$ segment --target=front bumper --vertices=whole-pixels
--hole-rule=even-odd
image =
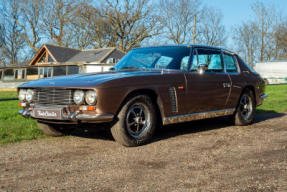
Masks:
[[[257,98],[257,106],[259,106],[263,104],[264,99],[268,97],[268,95],[267,94],[263,94],[258,97],[260,98]]]
[[[41,120],[52,121],[69,121],[76,122],[80,121],[85,122],[91,122],[100,123],[109,122],[113,121],[114,117],[114,115],[110,114],[90,114],[82,113],[78,111],[69,113],[70,114],[61,114],[61,118],[54,119],[50,118],[47,119],[43,118],[39,118],[35,117],[33,113],[33,109],[23,109],[18,111],[19,114],[26,118],[32,117],[32,118]]]

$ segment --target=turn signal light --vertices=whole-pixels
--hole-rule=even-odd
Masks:
[[[96,109],[96,107],[94,106],[80,106],[80,110],[85,111],[95,111]]]
[[[22,107],[26,107],[26,103],[22,103],[20,102],[19,101],[18,106]]]

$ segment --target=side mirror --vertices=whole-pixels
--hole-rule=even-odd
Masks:
[[[198,70],[199,74],[203,74],[208,68],[208,64],[199,64],[198,66]]]

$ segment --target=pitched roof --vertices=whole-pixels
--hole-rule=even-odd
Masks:
[[[51,54],[52,55],[53,55],[57,62],[67,62],[67,60],[68,60],[72,57],[81,52],[80,50],[69,48],[63,47],[47,44],[45,44],[45,46]]]
[[[98,48],[100,49],[87,50],[81,51],[67,60],[66,62],[88,62],[86,63],[93,62],[101,62],[116,48]]]

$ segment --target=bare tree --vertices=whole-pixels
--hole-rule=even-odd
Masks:
[[[255,14],[255,21],[257,24],[257,32],[260,40],[259,42],[260,48],[259,46],[260,51],[259,56],[259,60],[262,61],[266,59],[269,60],[272,59],[266,55],[266,54],[271,51],[266,49],[268,49],[268,43],[270,43],[270,39],[272,38],[272,32],[274,24],[275,19],[274,10],[275,8],[272,6],[268,7],[262,2],[257,1],[257,2],[253,4],[252,9]]]
[[[199,21],[200,17],[200,8],[201,4],[197,1],[193,0],[179,0],[175,1],[171,0],[160,0],[160,21],[163,27],[164,31],[165,37],[173,41],[174,43],[179,44],[187,43],[191,42],[195,43],[197,39],[197,31],[198,33],[197,25]]]
[[[69,29],[71,23],[75,17],[75,14],[78,8],[81,3],[81,1],[73,0],[45,0],[45,12],[43,16],[43,27],[46,33],[48,40],[50,40],[60,46],[69,46],[71,43],[72,34]]]
[[[215,46],[221,46],[225,44],[226,40],[226,34],[224,25],[222,23],[222,17],[223,17],[220,11],[214,8],[208,7],[204,8],[202,13],[200,27],[199,32],[200,30],[200,43]]]
[[[24,46],[24,41],[18,34],[22,33],[21,29],[17,23],[18,17],[19,19],[20,12],[17,0],[13,0],[9,1],[2,1],[3,5],[1,12],[1,15],[3,19],[3,26],[4,34],[2,38],[2,53],[5,58],[7,64],[15,65],[16,64],[20,61],[20,56],[21,58],[20,51]]]
[[[40,45],[39,44],[41,40],[41,32],[42,34],[41,27],[41,20],[43,12],[43,7],[44,1],[42,0],[20,0],[19,3],[21,14],[17,21],[17,23],[21,29],[22,29],[20,34],[19,32],[17,35],[24,39],[26,43],[30,48],[36,52],[38,49]]]
[[[149,0],[125,0],[121,1],[117,0],[112,1],[110,0],[105,0],[101,6],[102,6],[99,13],[101,18],[101,22],[108,28],[108,32],[111,32],[110,37],[110,41],[109,45],[117,47],[124,51],[127,51],[134,47],[140,46],[141,42],[146,39],[158,34],[158,20],[155,15],[152,15],[152,7]]]
[[[257,60],[258,59],[256,59],[259,47],[259,42],[260,40],[257,33],[258,29],[257,28],[257,24],[253,22],[249,22],[247,23],[243,23],[239,26],[234,29],[233,36],[234,44],[236,44],[237,51],[242,54],[244,58],[250,65],[254,65]]]

